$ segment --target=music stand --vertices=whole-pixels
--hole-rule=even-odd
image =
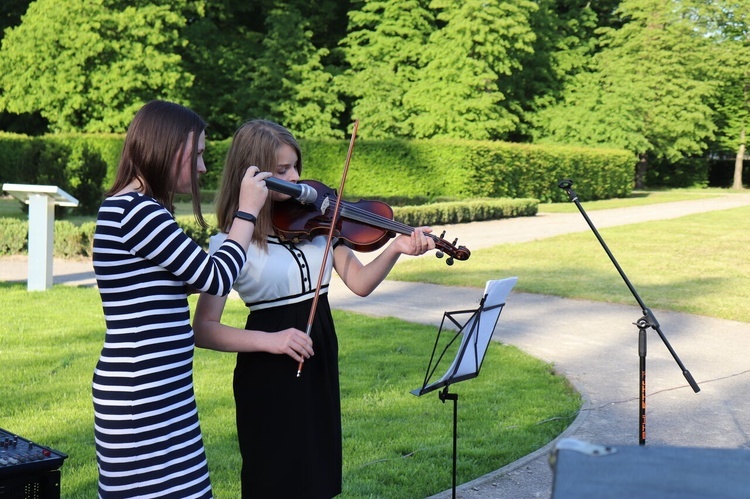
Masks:
[[[478,377],[488,347],[501,312],[505,305],[506,298],[517,281],[517,276],[505,279],[487,281],[484,293],[476,310],[464,310],[444,313],[426,372],[422,387],[411,391],[417,397],[441,388],[439,398],[444,404],[446,400],[453,400],[453,458],[452,497],[456,498],[457,438],[457,394],[448,392],[450,384]],[[454,360],[444,374],[436,381],[430,382],[448,351],[456,349]],[[458,329],[453,335],[446,340],[442,332],[447,317]],[[470,314],[463,326],[454,316]],[[455,347],[456,339],[463,334],[459,346]],[[441,336],[445,344],[441,344]]]

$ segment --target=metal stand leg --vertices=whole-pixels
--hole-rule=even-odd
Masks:
[[[446,385],[444,389],[439,393],[439,398],[444,404],[446,400],[453,400],[453,454],[452,458],[453,462],[452,477],[452,498],[456,499],[457,463],[457,406],[458,394],[448,393],[448,385]]]

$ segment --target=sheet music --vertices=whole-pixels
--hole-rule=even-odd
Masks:
[[[517,277],[487,281],[483,296],[484,300],[481,306],[469,319],[461,329],[462,338],[455,357],[445,374],[438,380],[420,389],[411,392],[417,395],[423,394],[455,381],[472,378],[477,376],[507,297],[517,281]]]
[[[458,354],[445,374],[439,381],[446,381],[452,378],[477,373],[481,365],[504,304],[509,293],[517,281],[517,277],[498,280],[487,281],[483,296],[487,296],[479,313],[472,316],[463,328],[463,336]],[[477,318],[481,319],[477,327]]]

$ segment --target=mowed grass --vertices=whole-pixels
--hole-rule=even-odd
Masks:
[[[726,189],[714,188],[683,188],[679,189],[659,190],[634,190],[629,197],[590,201],[581,200],[587,212],[596,210],[638,206],[690,200],[713,198],[731,194],[738,191],[730,191]],[[578,212],[577,206],[572,202],[564,202],[562,203],[543,203],[539,205],[539,211],[549,213],[567,213]],[[575,183],[572,188],[575,192]]]
[[[649,308],[671,310],[746,322],[750,321],[750,266],[750,206],[687,216],[675,219],[622,226],[598,230],[605,243],[642,300]],[[632,294],[594,234],[588,231],[525,243],[505,244],[472,252],[470,260],[454,264],[460,271],[444,271],[445,264],[434,258],[422,258],[401,262],[388,277],[392,279],[483,288],[487,280],[517,275],[519,279],[514,291],[637,305]]]
[[[335,311],[341,346],[342,402],[344,417],[344,497],[423,497],[451,488],[452,404],[439,402],[436,391],[419,398],[408,393],[421,385],[436,329],[391,319],[377,319]],[[0,326],[0,373],[2,377],[0,427],[71,454],[62,469],[63,497],[94,497],[96,479],[90,395],[91,374],[103,339],[103,320],[95,289],[58,286],[47,292],[28,294],[23,284],[0,284],[5,319]],[[749,322],[750,259],[746,257],[750,236],[750,208],[740,208],[602,230],[601,235],[647,306]],[[551,368],[510,346],[492,343],[479,377],[451,387],[459,395],[458,480],[460,484],[496,469],[546,444],[571,423],[581,403],[577,394]],[[471,260],[457,263],[449,272],[437,258],[423,258],[400,262],[389,278],[482,288],[487,280],[518,275],[517,291],[631,304],[636,302],[592,232],[584,232],[529,243],[509,244],[472,252]],[[232,355],[198,349],[195,362],[196,391],[215,493],[218,498],[239,497],[239,459],[234,433],[234,414],[231,390]],[[650,192],[624,200],[610,200],[582,203],[587,211],[639,204],[665,202],[725,194],[729,191],[682,191]],[[242,327],[246,312],[241,304],[230,300],[225,319]],[[540,211],[578,211],[573,203],[540,206]]]
[[[386,497],[393,498],[425,497],[450,488],[452,467],[452,403],[441,403],[436,391],[418,398],[409,391],[421,387],[437,329],[393,319],[379,319],[334,311],[340,342],[344,452],[344,498]],[[58,286],[43,292],[28,292],[24,283],[0,283],[4,315],[0,324],[1,428],[70,455],[61,468],[62,498],[87,498],[96,497],[96,469],[90,384],[104,336],[104,324],[97,289]],[[545,445],[559,434],[575,419],[582,400],[565,379],[557,376],[551,366],[525,355],[514,347],[493,343],[489,348],[480,376],[451,387],[451,392],[459,394],[458,480],[460,484],[499,468]],[[238,498],[240,459],[236,442],[231,382],[234,359],[232,354],[197,349],[194,368],[196,393],[215,497]],[[225,321],[242,327],[247,311],[239,300],[228,300]]]

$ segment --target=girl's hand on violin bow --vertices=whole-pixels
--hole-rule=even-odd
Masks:
[[[418,227],[420,228],[415,228],[409,236],[403,235],[398,236],[394,241],[394,246],[400,253],[413,256],[420,255],[435,248],[435,244],[434,240],[426,235],[432,232],[431,227]]]
[[[289,328],[284,330],[264,335],[269,344],[264,349],[270,353],[288,355],[293,359],[298,362],[311,357],[314,353],[312,346],[312,340],[308,335],[296,328]]]

